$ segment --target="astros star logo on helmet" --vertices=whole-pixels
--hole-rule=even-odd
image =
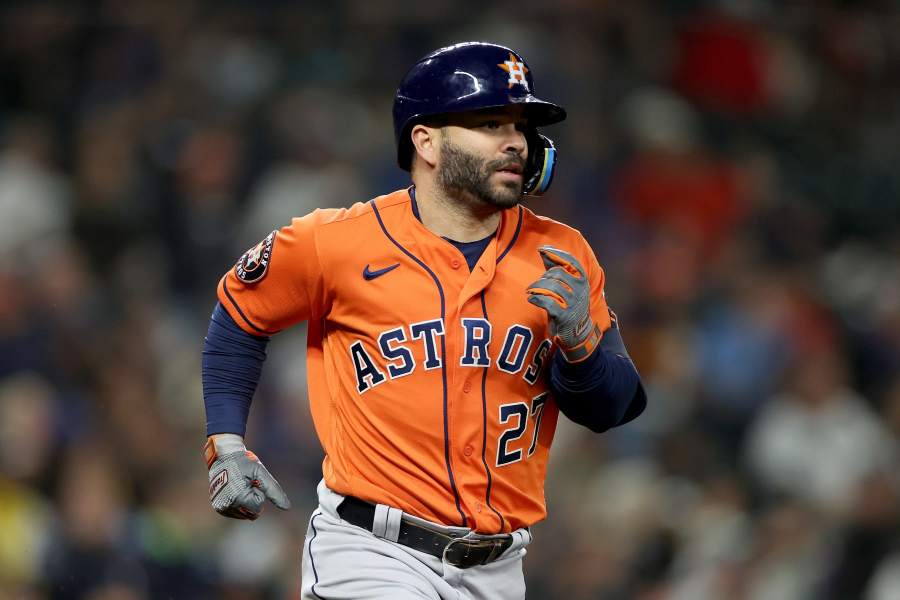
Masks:
[[[508,88],[512,88],[513,84],[519,84],[529,91],[528,83],[525,75],[529,70],[523,62],[519,61],[515,55],[510,52],[509,60],[496,65],[509,74],[508,84]]]

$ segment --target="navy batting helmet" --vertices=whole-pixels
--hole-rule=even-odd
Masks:
[[[566,116],[565,110],[556,104],[537,98],[534,94],[534,84],[531,72],[524,60],[514,51],[504,46],[483,42],[465,42],[439,49],[418,60],[404,77],[396,92],[393,108],[393,117],[399,167],[410,171],[413,149],[410,134],[413,125],[427,117],[514,105],[524,106],[528,129],[529,158],[524,177],[524,192],[535,195],[543,193],[551,182],[556,160],[556,151],[552,141],[539,133],[535,128],[563,121]]]

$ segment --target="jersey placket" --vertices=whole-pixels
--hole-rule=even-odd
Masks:
[[[491,476],[488,465],[485,461],[486,429],[485,400],[482,396],[484,392],[484,378],[493,370],[494,360],[491,348],[493,339],[476,351],[466,343],[467,330],[463,323],[463,319],[476,323],[486,320],[482,299],[482,294],[490,283],[495,271],[499,234],[488,246],[464,282],[453,306],[455,310],[455,326],[451,327],[456,337],[454,345],[456,352],[452,363],[453,378],[451,408],[448,412],[451,435],[451,448],[457,470],[457,484],[474,523],[468,524],[486,532],[499,531],[503,518],[490,505],[487,491]],[[467,358],[486,362],[485,366],[466,366],[461,363]],[[491,338],[497,333],[492,331]]]
[[[447,355],[444,360],[444,366],[446,370],[448,391],[446,416],[450,466],[455,476],[457,490],[467,521],[466,526],[474,526],[473,519],[477,516],[472,498],[462,490],[462,481],[468,480],[470,467],[462,447],[470,447],[469,443],[464,441],[466,436],[466,406],[467,394],[463,392],[468,369],[461,367],[460,361],[465,343],[461,326],[463,316],[459,304],[460,295],[469,277],[468,266],[462,253],[447,241],[445,246],[440,247],[442,257],[449,268],[444,273],[446,299],[445,332]]]

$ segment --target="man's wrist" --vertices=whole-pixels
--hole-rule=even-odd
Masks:
[[[242,436],[231,433],[222,433],[209,436],[204,447],[204,454],[208,469],[218,457],[236,452],[245,451],[246,447]]]
[[[590,331],[585,339],[573,347],[567,347],[558,340],[559,347],[566,361],[570,363],[577,363],[583,361],[589,357],[599,344],[603,334],[598,325],[593,322]]]

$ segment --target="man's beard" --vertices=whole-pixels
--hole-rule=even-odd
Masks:
[[[515,206],[521,201],[523,184],[521,177],[519,182],[507,181],[498,186],[492,185],[490,179],[497,170],[515,163],[524,168],[524,162],[518,156],[492,161],[485,161],[455,145],[445,137],[441,143],[441,163],[438,173],[438,184],[446,192],[462,193],[486,204],[503,209]]]

